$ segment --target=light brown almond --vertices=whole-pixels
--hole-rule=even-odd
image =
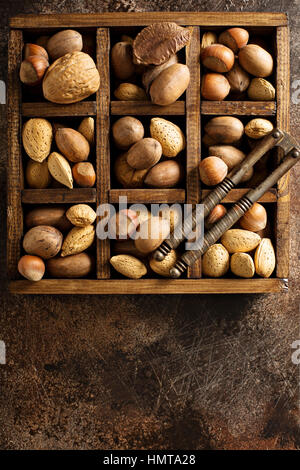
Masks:
[[[181,129],[175,124],[165,119],[158,117],[151,119],[150,127],[150,131],[151,137],[159,141],[162,147],[162,151],[164,156],[169,157],[175,157],[184,149],[186,144],[184,135]]]
[[[223,245],[219,244],[212,244],[203,256],[202,261],[202,267],[204,275],[210,277],[220,277],[226,274],[229,268],[229,253]]]
[[[266,278],[270,277],[275,268],[276,262],[275,252],[271,240],[268,238],[263,238],[257,248],[255,252],[254,259],[256,273],[260,276]]]
[[[149,262],[151,269],[156,273],[164,277],[170,277],[170,269],[174,266],[178,259],[179,258],[177,253],[175,250],[171,250],[163,260],[164,261],[157,261],[152,255]]]
[[[147,273],[147,269],[145,265],[142,261],[138,259],[133,256],[126,254],[123,254],[114,256],[110,259],[111,266],[112,265],[116,271],[125,276],[132,279],[139,279]]]
[[[67,210],[66,215],[66,216],[71,223],[76,226],[81,227],[85,227],[85,226],[93,224],[96,218],[96,214],[95,212],[89,205],[85,204],[79,204],[72,206]]]
[[[85,250],[93,243],[95,235],[95,230],[93,225],[88,225],[84,227],[74,227],[67,235],[63,242],[61,256],[64,257],[70,255],[72,255],[83,252]]]
[[[257,234],[251,231],[240,229],[230,229],[224,233],[224,234],[221,238],[221,242],[225,247],[229,253],[242,252],[247,252],[251,251],[257,247],[261,240],[261,237]]]
[[[85,117],[81,122],[78,128],[78,132],[79,132],[86,138],[90,145],[94,145],[95,140],[94,136],[95,132],[95,125],[94,118],[90,117]]]
[[[231,271],[236,275],[243,278],[249,278],[253,277],[255,273],[255,269],[253,260],[251,256],[247,253],[238,252],[240,253],[235,253],[231,256],[230,265]]]
[[[138,86],[134,84],[130,83],[121,83],[118,87],[114,92],[114,96],[119,100],[124,101],[147,101],[147,96],[145,90]]]
[[[23,145],[27,154],[31,159],[35,161],[40,162],[44,161],[48,156],[50,152],[53,137],[52,126],[48,120],[40,118],[31,118],[23,125],[22,136]]]
[[[54,179],[71,189],[73,188],[73,182],[72,171],[68,161],[63,156],[56,152],[52,152],[48,159],[48,166],[50,174],[52,175]]]

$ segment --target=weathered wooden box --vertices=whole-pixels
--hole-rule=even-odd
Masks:
[[[201,158],[201,124],[214,115],[234,115],[245,119],[249,116],[264,116],[270,118],[281,130],[289,131],[289,32],[286,14],[280,13],[238,13],[149,12],[145,13],[118,13],[22,16],[11,18],[8,57],[8,155],[7,178],[7,260],[10,292],[34,294],[85,294],[203,293],[266,293],[282,291],[288,289],[289,261],[289,175],[282,178],[276,187],[264,195],[261,201],[270,208],[277,259],[276,271],[270,279],[255,278],[247,280],[232,277],[217,279],[202,278],[200,262],[191,268],[185,278],[175,280],[148,278],[139,280],[117,279],[112,275],[109,263],[110,251],[110,242],[97,240],[95,248],[96,267],[93,276],[88,279],[44,279],[36,283],[21,279],[17,271],[17,265],[21,250],[23,232],[23,211],[32,204],[59,203],[69,204],[83,202],[89,203],[95,207],[102,202],[117,203],[120,195],[126,195],[129,203],[141,202],[146,203],[198,203],[207,190],[200,187],[197,166]],[[147,102],[131,102],[113,101],[110,89],[110,40],[121,34],[135,33],[145,26],[157,21],[174,21],[181,25],[192,26],[192,40],[186,50],[186,63],[190,66],[191,78],[189,87],[182,99],[167,107],[160,107]],[[110,122],[122,115],[130,115],[146,117],[160,115],[179,120],[187,136],[185,185],[180,189],[159,190],[155,189],[127,190],[115,188],[111,182],[110,161]],[[276,65],[274,80],[276,87],[276,102],[225,101],[221,102],[202,101],[200,97],[200,67],[199,58],[201,33],[206,30],[220,31],[230,26],[242,26],[255,33],[265,35],[271,41]],[[96,120],[96,140],[95,163],[97,170],[97,181],[95,189],[25,189],[23,180],[23,153],[21,141],[21,131],[22,121],[30,117],[63,118],[78,120],[81,116],[94,116]],[[33,102],[22,89],[18,76],[24,42],[33,42],[38,35],[52,33],[64,28],[72,28],[93,36],[95,47],[95,59],[101,74],[101,85],[99,91],[89,99],[70,105],[55,105],[49,102]],[[224,201],[228,205],[240,198],[248,189],[240,187],[231,191]]]

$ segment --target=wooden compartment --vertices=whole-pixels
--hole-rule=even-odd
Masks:
[[[96,241],[96,268],[92,279],[44,279],[36,283],[21,279],[17,271],[17,265],[21,250],[21,243],[24,232],[23,223],[23,211],[29,204],[62,203],[69,204],[81,202],[89,203],[93,206],[106,202],[117,203],[120,195],[127,195],[129,203],[198,203],[210,190],[200,186],[197,167],[201,157],[201,121],[217,115],[235,115],[247,120],[254,116],[266,116],[275,122],[278,127],[285,131],[289,131],[289,34],[286,15],[279,13],[234,13],[148,12],[144,13],[117,13],[54,15],[29,15],[11,18],[10,27],[8,70],[8,145],[9,151],[7,183],[8,187],[7,226],[7,260],[10,292],[31,294],[82,293],[92,294],[131,293],[263,293],[285,291],[288,286],[289,262],[289,174],[285,175],[278,184],[264,195],[260,201],[271,206],[270,213],[275,214],[272,223],[275,228],[277,265],[271,278],[236,279],[232,277],[216,279],[202,278],[200,260],[188,271],[186,278],[176,280],[152,278],[139,280],[117,279],[112,275],[109,263],[110,241]],[[158,21],[173,21],[192,28],[192,39],[185,51],[185,61],[190,68],[191,80],[186,92],[180,100],[169,106],[161,107],[148,102],[136,102],[114,101],[111,90],[110,56],[111,38],[115,39],[117,30],[136,31],[147,25]],[[126,190],[115,187],[111,181],[110,122],[123,115],[144,116],[161,116],[172,121],[172,117],[183,120],[187,139],[185,187],[164,190],[158,189],[144,189]],[[273,38],[273,47],[276,73],[272,79],[276,86],[276,100],[272,102],[234,101],[211,102],[200,100],[200,39],[203,31],[213,29],[220,31],[230,26],[240,26],[263,32]],[[32,117],[43,117],[52,119],[81,117],[94,116],[96,120],[96,163],[97,180],[95,188],[55,189],[36,190],[24,188],[23,177],[21,133],[22,121]],[[43,34],[50,34],[64,28],[73,28],[93,38],[95,46],[93,56],[101,75],[101,84],[98,92],[82,102],[69,105],[58,105],[42,100],[30,100],[22,88],[18,76],[24,42]],[[233,203],[248,191],[246,185],[232,190],[224,199],[224,203]]]

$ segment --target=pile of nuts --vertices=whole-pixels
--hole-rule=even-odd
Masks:
[[[30,158],[27,164],[25,172],[26,180],[30,188],[41,189],[47,188],[52,182],[52,178],[62,185],[73,189],[73,177],[78,186],[83,187],[94,187],[96,176],[94,168],[91,163],[86,161],[90,153],[90,148],[94,146],[94,120],[91,116],[82,120],[77,130],[55,123],[52,125],[48,120],[41,118],[34,118],[30,119],[23,125],[22,134],[22,141],[26,153]],[[54,140],[58,151],[50,151]]]
[[[68,208],[60,206],[44,206],[34,209],[27,213],[25,220],[25,224],[28,230],[25,234],[23,241],[23,248],[26,254],[20,258],[18,265],[18,269],[21,275],[31,281],[38,281],[44,276],[45,272],[51,277],[60,278],[80,278],[88,275],[91,271],[93,267],[93,257],[85,251],[92,245],[95,237],[95,231],[94,224],[96,217],[96,213],[89,205],[83,204],[78,204]]]
[[[72,30],[63,30],[50,37],[42,37],[37,40],[38,44],[26,44],[24,50],[24,59],[20,68],[20,80],[26,85],[33,87],[37,87],[41,84],[44,98],[54,103],[65,104],[74,103],[83,100],[98,90],[100,85],[100,75],[93,60],[89,54],[82,52],[83,46],[82,36],[79,32]],[[49,67],[49,57],[53,62]]]
[[[117,148],[123,151],[117,158],[114,165],[114,171],[118,182],[125,188],[141,188],[144,184],[149,187],[156,188],[171,188],[177,185],[183,177],[183,167],[178,161],[174,159],[185,147],[185,138],[183,133],[177,125],[169,121],[159,117],[152,118],[150,124],[150,137],[144,137],[144,125],[137,119],[130,116],[124,116],[116,121],[112,127],[112,134],[114,142]],[[161,161],[162,155],[166,159]]]
[[[275,89],[271,83],[265,79],[273,73],[273,59],[271,55],[265,48],[266,46],[261,38],[254,38],[248,45],[249,35],[248,31],[242,28],[235,27],[225,30],[217,37],[216,33],[212,32],[204,32],[201,44],[201,61],[206,69],[202,78],[201,93],[204,99],[220,101],[224,100],[230,93],[231,99],[244,99],[248,96],[249,100],[264,101],[270,101],[275,99]]]
[[[236,166],[240,164],[246,156],[238,147],[244,134],[248,137],[250,144],[264,137],[272,132],[273,128],[272,122],[266,119],[260,118],[251,119],[245,126],[240,119],[230,116],[219,116],[213,118],[208,121],[204,128],[205,133],[203,137],[202,141],[207,148],[209,156],[200,161],[199,168],[200,178],[203,183],[208,186],[214,186],[222,182],[229,172]],[[241,182],[245,182],[251,179],[253,175],[253,166],[244,176]]]
[[[190,83],[190,73],[187,65],[179,63],[177,53],[181,49],[189,42],[191,33],[188,28],[184,28],[172,22],[164,22],[150,25],[139,32],[135,39],[128,36],[122,36],[121,41],[114,44],[111,53],[111,60],[114,76],[118,83],[113,95],[119,100],[128,101],[141,101],[150,100],[155,104],[163,106],[173,104],[184,92]]]

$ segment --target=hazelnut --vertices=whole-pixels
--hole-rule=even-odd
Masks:
[[[25,46],[24,53],[24,57],[25,61],[29,56],[34,56],[36,55],[44,57],[47,61],[49,61],[48,54],[44,47],[41,47],[40,45],[29,43],[28,42]]]
[[[255,202],[251,208],[242,216],[239,222],[241,227],[246,230],[252,231],[253,232],[257,232],[266,228],[267,222],[267,213],[265,208],[260,204]]]
[[[208,186],[214,186],[218,184],[223,181],[227,174],[228,168],[221,158],[213,156],[209,156],[200,162],[199,167],[200,178],[202,182]]]
[[[44,75],[49,65],[48,61],[45,57],[38,55],[29,56],[28,58],[21,63],[20,72],[20,78],[21,82],[27,85],[33,86],[37,85],[41,82]]]
[[[224,100],[229,93],[230,89],[230,86],[228,81],[224,75],[217,73],[208,73],[203,76],[202,80],[201,93],[203,97],[208,100],[213,100],[220,101]]]
[[[41,280],[45,272],[45,266],[44,262],[40,257],[36,256],[28,255],[24,255],[26,256],[21,257],[18,263],[18,270],[21,275],[27,279],[31,281],[37,281]]]
[[[210,229],[212,225],[221,219],[227,212],[227,210],[224,205],[220,204],[217,204],[212,210],[206,219],[205,223],[205,227],[206,229]]]
[[[76,183],[81,187],[93,187],[95,183],[96,177],[95,171],[93,165],[89,162],[79,162],[73,166],[72,171],[73,177]]]
[[[249,33],[245,29],[236,27],[237,28],[231,28],[221,33],[219,37],[219,42],[230,48],[234,53],[237,53],[239,49],[240,49],[246,45],[248,41],[249,37]]]
[[[228,72],[232,67],[234,63],[234,55],[231,49],[221,44],[213,44],[205,48],[201,53],[201,60],[204,66],[211,70],[215,72],[221,73]]]

